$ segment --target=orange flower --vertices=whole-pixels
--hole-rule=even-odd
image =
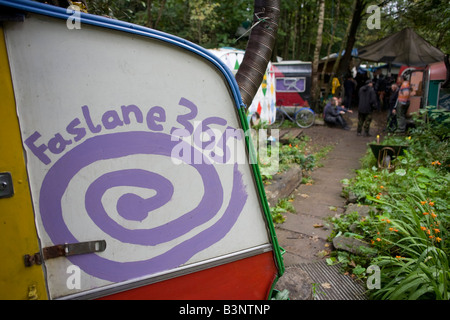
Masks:
[[[432,233],[430,232],[432,231],[428,230],[425,232],[430,235]]]
[[[394,231],[394,228],[391,227],[390,229],[389,227],[389,231]]]
[[[432,212],[431,215],[434,219],[435,218],[438,216],[436,214]]]
[[[430,235],[429,238],[432,239],[435,237],[432,235]]]
[[[423,205],[427,203],[426,201],[420,201],[421,205]]]
[[[386,221],[388,224],[392,222],[388,219],[386,219]]]
[[[435,233],[439,233],[441,231],[439,229],[435,228],[434,231]]]
[[[440,237],[436,237],[436,241],[439,242],[442,240]]]
[[[422,226],[419,228],[424,231],[427,229],[426,227]]]
[[[397,255],[396,258],[399,259],[403,259],[404,257]]]
[[[377,194],[376,199],[380,199],[380,195],[378,195]]]
[[[423,212],[424,217],[425,216],[429,214],[428,212]]]
[[[430,201],[429,204],[430,206],[434,206],[435,203]]]
[[[382,240],[380,238],[376,238],[376,241],[380,242]]]
[[[385,187],[381,185],[380,188],[383,189]]]
[[[290,145],[289,143],[289,147],[292,147],[291,143]]]

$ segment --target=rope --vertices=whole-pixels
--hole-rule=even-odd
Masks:
[[[251,28],[250,28],[238,38],[233,42],[236,42],[244,36],[260,23],[263,22],[270,22],[268,21],[272,18],[268,17],[259,17],[259,14],[264,13],[264,11],[262,12],[253,14],[255,15],[255,16],[258,21],[251,26]],[[274,30],[274,29],[269,26],[267,26],[267,29]]]

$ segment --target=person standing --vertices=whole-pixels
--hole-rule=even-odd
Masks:
[[[345,95],[344,104],[347,110],[350,110],[352,107],[352,101],[353,93],[355,90],[356,86],[356,82],[351,75],[352,74],[349,74],[344,82],[344,87]]]
[[[396,132],[401,134],[406,132],[406,114],[410,104],[411,89],[410,84],[408,80],[406,74],[403,77],[403,83],[402,83],[398,93],[398,97],[396,106],[392,113],[397,116],[398,126]]]
[[[369,132],[370,126],[372,119],[372,113],[377,107],[377,99],[375,91],[373,87],[373,83],[371,80],[367,80],[365,85],[360,88],[359,93],[358,116],[358,120],[357,135],[360,136],[364,128],[364,136],[371,136]]]
[[[340,88],[340,83],[338,78],[336,77],[335,76],[332,80],[332,95],[336,95],[335,94],[337,90],[339,86]]]
[[[398,96],[399,89],[397,84],[395,83],[391,85],[391,91],[389,99],[389,113],[387,121],[387,126],[386,130],[389,132],[393,132],[396,130],[397,126],[397,118],[394,111],[396,107]]]

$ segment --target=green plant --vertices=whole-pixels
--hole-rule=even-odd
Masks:
[[[271,300],[289,300],[289,290],[285,289],[281,291],[274,291]]]
[[[442,108],[438,109],[434,106],[427,106],[426,108],[420,109],[419,113],[415,114],[414,120],[416,124],[416,133],[420,132],[421,133],[433,135],[437,137],[442,141],[450,137],[450,132],[448,128],[450,124],[450,114],[447,109]]]
[[[289,145],[280,145],[279,151],[280,167],[286,168],[294,164],[300,165],[303,171],[308,171],[312,170],[315,166],[315,156],[312,154],[305,154],[302,148],[302,145],[297,144],[293,145],[291,142]]]
[[[382,256],[374,260],[377,265],[381,267],[381,272],[382,278],[381,289],[372,292],[372,297],[378,299],[388,299],[395,300],[406,299],[411,300],[422,299],[445,300],[449,300],[449,287],[450,273],[447,255],[441,250],[435,247],[425,247],[419,256],[420,251],[412,258],[398,256],[394,258],[389,256]]]
[[[370,258],[367,256],[373,253],[369,252],[368,251],[368,255],[357,255],[349,252],[343,251],[334,251],[331,255],[326,261],[328,265],[333,265],[340,264],[342,272],[350,273],[359,278],[362,279],[366,276],[366,270],[370,263]]]
[[[443,210],[436,203],[425,196],[420,187],[416,183],[408,192],[391,195],[389,199],[384,200],[378,199],[372,199],[386,209],[390,208],[389,218],[385,218],[385,226],[379,236],[379,244],[385,244],[389,250],[383,254],[374,259],[373,263],[378,265],[381,269],[382,281],[382,288],[374,292],[373,297],[381,299],[412,299],[427,298],[448,300],[449,296],[450,272],[448,260],[449,249],[448,240],[449,233],[448,222],[448,210]]]
[[[361,160],[362,166],[354,178],[343,180],[345,194],[354,193],[361,203],[371,205],[376,212],[364,221],[353,214],[333,220],[333,224],[336,230],[333,235],[348,235],[372,244],[370,249],[376,252],[369,261],[361,261],[346,253],[338,253],[331,257],[329,263],[342,263],[347,267],[353,267],[353,273],[364,276],[366,266],[377,265],[381,270],[381,289],[371,290],[370,294],[373,299],[449,299],[450,270],[448,258],[450,254],[450,203],[448,197],[450,185],[449,132],[448,126],[449,120],[448,112],[434,111],[430,114],[428,109],[421,114],[428,117],[417,120],[417,126],[408,137],[390,136],[380,143],[388,145],[407,145],[408,149],[393,161],[394,168],[389,170],[376,168],[374,155],[368,153]]]
[[[336,237],[350,237],[367,241],[372,238],[376,232],[376,225],[378,220],[372,215],[365,217],[361,217],[355,210],[354,212],[336,217],[330,217],[326,219],[332,226],[332,231],[328,239],[330,241]],[[377,253],[376,249],[360,246],[359,251],[364,254],[355,254],[343,251],[335,251],[331,253],[330,257],[326,260],[329,265],[340,264],[343,271],[346,272],[350,272],[358,277],[364,277],[366,274],[366,268],[370,265],[371,257]]]
[[[290,198],[285,198],[279,199],[276,206],[270,208],[271,213],[273,222],[276,224],[280,224],[284,222],[285,218],[284,214],[288,212],[295,213],[296,211],[292,203],[293,200],[291,196]]]

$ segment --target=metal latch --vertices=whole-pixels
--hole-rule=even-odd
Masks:
[[[4,198],[11,197],[14,195],[14,191],[12,179],[11,174],[8,172],[4,172],[0,173],[0,198]]]
[[[86,254],[105,251],[106,247],[106,240],[98,240],[96,241],[91,241],[76,243],[58,245],[47,247],[42,249],[42,256],[40,252],[33,255],[28,255],[28,254],[24,256],[24,262],[26,267],[29,267],[35,264],[40,266],[43,262],[43,260],[54,259],[52,258],[72,256],[75,255]]]

